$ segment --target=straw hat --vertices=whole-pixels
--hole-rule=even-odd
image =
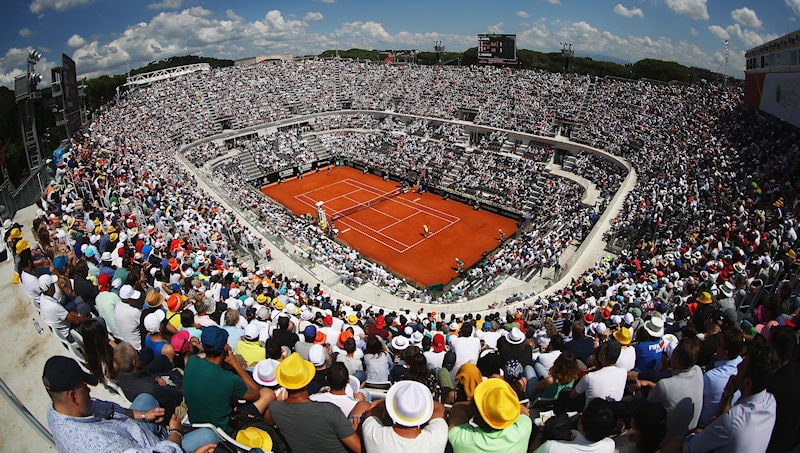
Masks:
[[[712,302],[712,298],[710,292],[702,292],[697,298],[696,300],[702,304],[707,305],[711,303]]]
[[[658,338],[664,336],[664,319],[659,316],[654,316],[644,324],[645,330],[652,336]]]
[[[410,380],[404,380],[396,383],[389,389],[386,395],[386,409],[388,414],[396,424],[403,426],[410,427],[420,426],[428,421],[432,415],[434,407],[433,400],[430,390],[423,384],[419,382]]]
[[[257,448],[264,451],[271,451],[273,444],[271,437],[267,432],[254,426],[251,426],[239,431],[236,436],[236,442],[244,445],[252,449]]]
[[[632,339],[631,331],[627,327],[623,327],[619,330],[615,331],[613,335],[616,340],[622,345],[628,345],[631,343]]]
[[[287,389],[294,390],[302,389],[308,385],[314,377],[316,372],[315,366],[310,362],[302,358],[299,354],[295,352],[281,362],[276,368],[275,375],[278,384]]]
[[[512,425],[518,418],[521,412],[520,403],[516,393],[505,380],[495,378],[491,378],[482,382],[475,388],[474,395],[474,401],[481,417],[490,427],[497,429],[504,429]]]

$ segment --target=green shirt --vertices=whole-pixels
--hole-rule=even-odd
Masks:
[[[183,387],[185,400],[188,410],[189,419],[191,423],[211,423],[229,432],[229,417],[232,411],[232,401],[242,399],[247,392],[247,387],[241,378],[234,373],[225,370],[213,363],[192,355],[188,360],[185,369]]]
[[[448,434],[448,439],[452,446],[454,453],[526,453],[532,428],[532,419],[522,413],[513,424],[505,429],[491,432],[487,432],[469,423],[462,424],[451,429]]]

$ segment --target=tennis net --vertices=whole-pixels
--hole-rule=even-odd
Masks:
[[[335,212],[331,215],[331,219],[335,221],[341,218],[369,208],[381,202],[396,196],[402,193],[402,189],[398,188],[389,192],[385,193],[365,202],[359,203],[351,207]]]

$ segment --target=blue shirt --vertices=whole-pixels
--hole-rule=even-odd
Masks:
[[[713,368],[705,373],[703,377],[704,384],[703,391],[703,405],[699,421],[700,426],[705,426],[711,418],[717,415],[719,405],[723,391],[730,377],[737,374],[737,367],[742,360],[738,355],[735,359],[716,361]]]
[[[653,341],[647,341],[638,343],[634,346],[636,354],[635,370],[642,371],[657,370],[661,364],[661,357],[663,350],[660,339]]]
[[[182,453],[181,447],[169,441],[163,441],[141,424],[126,416],[122,407],[115,403],[93,399],[93,414],[86,417],[73,417],[58,413],[50,403],[47,415],[48,424],[59,452],[66,453],[122,452],[127,450],[140,451],[152,451],[160,453]]]

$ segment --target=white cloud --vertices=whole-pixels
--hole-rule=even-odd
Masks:
[[[322,14],[318,12],[309,12],[304,16],[304,21],[308,22],[313,21],[319,21],[323,19],[324,18],[323,14]]]
[[[498,23],[488,26],[487,28],[490,33],[495,33],[497,34],[502,33],[502,28],[504,24],[503,22],[498,22]]]
[[[335,0],[319,0],[323,3],[326,3],[331,4],[335,3]]]
[[[617,4],[613,9],[614,13],[627,18],[637,17],[642,18],[645,16],[640,8],[633,8],[629,9],[621,4]]]
[[[164,0],[154,3],[148,4],[147,8],[154,10],[175,9],[179,9],[182,4],[182,0]]]
[[[697,36],[699,35],[699,31],[696,28],[692,27],[689,30],[690,34],[693,36]]]
[[[19,30],[19,35],[22,37],[29,37],[35,34],[35,32],[30,29],[26,27]]]
[[[89,4],[95,1],[93,0],[33,0],[28,7],[30,11],[35,14],[39,14],[48,9],[52,9],[56,11],[61,12],[75,7]]]
[[[365,38],[378,40],[383,43],[387,43],[392,41],[391,35],[383,28],[382,24],[372,21],[365,22],[357,21],[345,23],[336,31],[337,35],[347,35],[358,40]]]
[[[530,15],[528,12],[521,10],[516,13],[516,14],[518,17],[526,19],[530,17]]]
[[[237,21],[244,21],[244,18],[236,14],[232,9],[228,9],[227,11],[226,9],[226,17],[232,20]]]
[[[739,23],[746,26],[753,28],[762,28],[762,22],[757,16],[756,12],[746,7],[744,7],[731,11],[731,15],[734,20]]]
[[[26,68],[27,56],[32,47],[24,48],[10,48],[0,59],[0,85],[5,86],[13,90],[15,77],[26,74]],[[36,65],[36,72],[45,76],[42,85],[50,82],[50,69],[55,66],[53,62],[48,61],[46,57],[43,57]]]
[[[560,0],[545,0],[547,3],[555,5],[560,5]]]
[[[92,77],[124,70],[127,61],[134,67],[175,55],[198,54],[215,57],[234,59],[269,52],[291,52],[297,48],[290,48],[290,43],[296,43],[305,33],[306,24],[302,21],[285,19],[279,10],[268,11],[262,20],[247,22],[229,11],[224,18],[216,18],[211,11],[201,7],[192,7],[179,12],[161,12],[148,22],[143,22],[130,26],[114,39],[108,42],[93,41],[75,50],[73,57],[82,76]]]
[[[709,15],[707,9],[707,0],[666,0],[667,6],[673,11],[679,14],[695,19],[709,20]]]
[[[84,38],[77,34],[73,34],[67,41],[67,45],[72,48],[78,48],[83,46],[86,44],[86,40]]]
[[[785,0],[785,4],[790,8],[791,8],[795,15],[800,16],[800,0]]]
[[[725,40],[730,38],[730,34],[723,28],[717,25],[713,25],[708,27],[709,31],[716,37],[721,40]]]

